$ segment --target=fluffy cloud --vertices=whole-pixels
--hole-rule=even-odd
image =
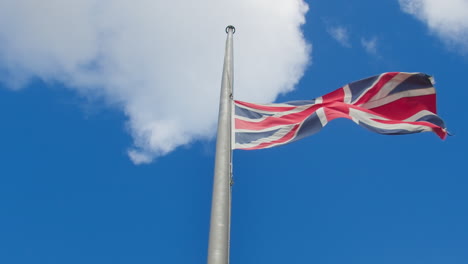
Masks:
[[[441,39],[450,44],[462,48],[463,51],[468,51],[468,1],[464,0],[399,0],[400,6],[404,12],[414,15],[420,20],[426,23],[432,32],[436,33]]]
[[[305,21],[304,17],[308,7],[302,0],[243,0],[235,1],[219,0],[183,1],[141,0],[137,1],[117,0],[110,1],[90,0],[2,0],[0,4],[0,81],[12,89],[18,89],[27,85],[30,77],[37,77],[47,82],[60,82],[86,96],[99,97],[122,110],[128,118],[127,126],[134,139],[134,145],[129,147],[128,155],[136,163],[146,163],[194,140],[211,138],[215,131],[225,40],[225,27],[230,24],[235,25],[237,30],[234,37],[235,93],[239,99],[263,102],[273,101],[278,94],[290,91],[301,77],[309,60],[310,46],[305,42],[300,27]]]

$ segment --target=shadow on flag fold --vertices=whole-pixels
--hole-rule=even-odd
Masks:
[[[234,100],[234,131],[235,143],[232,148],[248,150],[268,148],[289,143],[317,133],[330,121],[337,118],[346,118],[371,131],[382,134],[393,135],[407,134],[432,131],[438,135],[441,139],[445,139],[447,132],[444,122],[437,114],[436,107],[436,94],[432,78],[428,75],[421,73],[388,72],[348,84],[330,93],[312,100],[294,101],[275,104],[257,104]]]

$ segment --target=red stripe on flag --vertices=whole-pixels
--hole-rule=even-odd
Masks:
[[[404,120],[408,118],[418,112],[423,110],[427,110],[435,114],[436,114],[436,94],[427,95],[412,97],[407,97],[401,98],[390,103],[377,107],[369,109],[373,112],[378,113],[390,119]]]
[[[385,84],[399,74],[399,72],[388,72],[390,73],[385,73],[373,87],[366,91],[364,95],[355,103],[353,104],[358,105],[365,103],[378,93]]]
[[[266,117],[264,120],[257,122],[248,121],[236,118],[235,119],[235,128],[238,129],[261,130],[271,127],[275,127],[277,126],[297,124],[301,122],[313,113],[322,106],[319,105],[313,105],[300,112],[289,114],[282,116],[278,117],[272,116]]]
[[[349,104],[347,104],[340,102],[334,102],[336,103],[331,103],[326,105],[326,107],[324,107],[324,111],[328,122],[329,121],[330,121],[337,118],[350,118],[349,113]]]
[[[341,88],[322,96],[323,102],[323,103],[338,102],[343,102],[344,98],[344,92],[343,88]]]
[[[296,106],[287,107],[285,106],[271,106],[255,104],[246,102],[240,101],[235,100],[234,102],[239,105],[240,105],[258,110],[264,111],[279,112],[289,111],[292,110],[296,108]]]

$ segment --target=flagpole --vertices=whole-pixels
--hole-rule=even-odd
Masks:
[[[208,264],[229,264],[229,258],[230,223],[231,205],[231,158],[232,154],[231,141],[231,123],[233,80],[233,35],[235,31],[234,27],[230,25],[226,29],[227,37],[226,41],[224,62],[222,78],[220,101],[219,109],[218,126],[214,175],[212,201],[210,230],[208,252]]]

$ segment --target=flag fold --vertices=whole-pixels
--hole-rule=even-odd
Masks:
[[[337,118],[345,118],[350,119],[361,126],[379,134],[398,135],[431,131],[437,134],[441,139],[445,139],[447,132],[443,120],[437,116],[436,105],[436,95],[432,78],[428,75],[421,73],[388,72],[348,84],[328,94],[311,100],[295,101],[273,104],[257,104],[234,100],[234,141],[233,148],[249,150],[267,148],[290,143],[316,133],[330,121]]]

